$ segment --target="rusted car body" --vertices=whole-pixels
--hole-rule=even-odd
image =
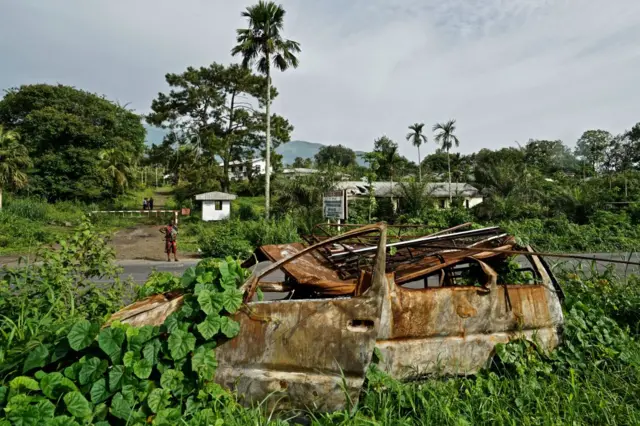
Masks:
[[[548,351],[561,343],[563,318],[561,306],[562,293],[545,262],[529,248],[523,246],[528,283],[502,282],[498,271],[506,261],[510,249],[517,248],[514,239],[497,228],[461,231],[452,229],[414,238],[400,238],[388,243],[386,224],[375,224],[336,236],[316,237],[306,246],[299,243],[260,247],[246,264],[248,268],[259,261],[271,262],[267,268],[253,275],[244,285],[245,305],[233,318],[241,324],[240,335],[215,349],[219,364],[216,376],[217,382],[238,392],[247,403],[266,402],[281,408],[306,408],[322,411],[337,410],[356,403],[375,348],[381,353],[380,368],[397,379],[412,380],[435,375],[469,375],[488,365],[497,345],[523,336]],[[282,300],[254,301],[258,287],[264,292],[286,294]],[[275,271],[280,271],[285,278],[277,282],[265,280]],[[160,304],[152,308],[168,310]]]

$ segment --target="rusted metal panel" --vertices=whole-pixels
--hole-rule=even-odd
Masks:
[[[357,279],[342,280],[334,268],[316,252],[309,252],[296,259],[283,265],[281,269],[289,276],[295,279],[296,283],[301,286],[305,286],[311,289],[319,291],[326,295],[335,296],[352,294],[355,289]],[[276,262],[286,258],[303,250],[305,248],[299,243],[292,244],[272,245],[262,246],[261,249],[271,261]]]
[[[416,379],[426,375],[445,374],[472,374],[487,365],[493,355],[495,345],[520,337],[535,341],[545,350],[552,350],[561,342],[562,313],[556,293],[544,271],[539,271],[543,282],[539,285],[497,285],[497,275],[485,262],[477,261],[485,273],[486,284],[481,287],[470,286],[417,289],[405,289],[390,280],[387,292],[388,303],[383,304],[382,323],[376,346],[382,354],[381,368],[392,376],[401,379]]]

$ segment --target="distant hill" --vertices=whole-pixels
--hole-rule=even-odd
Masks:
[[[291,165],[295,160],[296,157],[314,159],[315,154],[325,145],[319,143],[297,140],[296,140],[280,145],[276,150],[277,153],[283,156],[283,165]],[[168,132],[164,129],[156,127],[143,123],[144,126],[147,131],[145,143],[149,146],[153,144],[160,145],[162,142],[164,137]],[[362,166],[366,166],[366,164],[362,158],[364,152],[360,151],[356,151],[358,164]]]

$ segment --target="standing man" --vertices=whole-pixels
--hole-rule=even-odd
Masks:
[[[178,232],[177,225],[175,225],[170,221],[167,226],[160,229],[160,233],[164,233],[165,237],[165,251],[167,255],[167,261],[171,262],[171,253],[173,253],[175,262],[179,261],[178,260],[177,255],[177,238]]]
[[[150,199],[149,197],[148,204],[148,210],[153,210],[154,201],[152,197]]]
[[[144,210],[142,211],[147,210],[148,202],[146,196],[143,200],[142,208]]]

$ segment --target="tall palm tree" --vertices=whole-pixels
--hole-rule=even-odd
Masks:
[[[242,55],[242,65],[246,67],[255,65],[260,73],[266,74],[267,80],[266,105],[266,169],[265,192],[265,213],[268,219],[270,208],[270,173],[271,151],[271,119],[270,115],[271,93],[271,67],[284,71],[291,67],[297,68],[298,60],[295,54],[301,51],[299,43],[295,41],[284,39],[281,33],[283,31],[285,11],[282,6],[270,1],[260,0],[257,4],[249,7],[242,14],[248,21],[248,28],[237,30],[237,44],[231,51],[232,55]]]
[[[417,147],[418,151],[418,155],[419,161],[418,160],[419,176],[419,181],[422,182],[421,160],[420,151],[420,147],[423,142],[426,144],[427,142],[427,137],[423,133],[424,123],[416,123],[408,127],[411,131],[406,136],[406,140],[412,142],[413,146]]]
[[[29,168],[32,164],[26,147],[19,143],[20,136],[17,132],[10,130],[5,130],[0,124],[0,210],[2,207],[2,199],[3,191],[9,187],[20,188],[24,187],[28,181],[27,174],[23,171]]]
[[[121,150],[114,149],[103,150],[99,155],[102,169],[112,180],[112,189],[113,195],[116,195],[119,190],[123,190],[128,186],[129,178],[133,172],[133,168],[130,163],[129,159]]]
[[[435,134],[435,142],[440,144],[441,148],[447,152],[449,187],[449,193],[450,205],[452,201],[451,180],[450,150],[454,144],[457,148],[459,145],[459,141],[457,137],[454,133],[456,129],[456,120],[452,119],[444,123],[438,123],[434,125],[432,130]]]

